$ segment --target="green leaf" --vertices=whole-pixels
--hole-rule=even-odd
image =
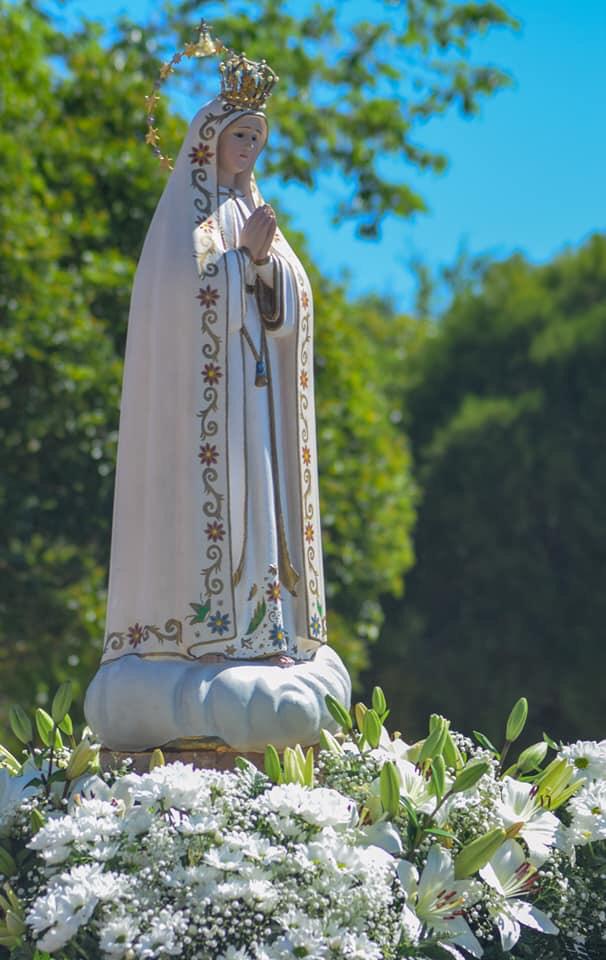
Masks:
[[[266,614],[266,603],[264,599],[257,602],[257,604],[250,622],[246,631],[246,635],[252,634],[261,624]]]
[[[457,840],[456,835],[444,829],[436,827],[428,827],[425,832],[429,834],[444,838],[451,840]]]
[[[24,744],[33,741],[33,731],[31,721],[24,709],[19,705],[12,705],[9,709],[9,720],[11,728],[16,738]]]
[[[194,613],[188,616],[187,618],[192,625],[197,623],[202,624],[205,620],[210,610],[210,602],[207,601],[203,603],[190,603],[190,607],[193,609]]]
[[[480,746],[494,754],[497,758],[501,755],[492,742],[484,734],[476,730],[472,730],[473,736],[476,741]]]
[[[69,710],[72,702],[72,684],[68,680],[59,687],[54,696],[51,708],[51,715],[54,723],[60,726]]]
[[[35,722],[39,738],[45,746],[50,747],[53,728],[54,725],[52,717],[42,708],[40,707],[35,710]]]

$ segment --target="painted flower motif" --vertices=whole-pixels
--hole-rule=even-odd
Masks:
[[[225,647],[225,655],[234,657],[237,651],[236,647],[232,644],[230,644]]]
[[[309,305],[309,298],[308,293],[304,291],[301,298],[302,306],[303,304],[304,309],[307,309]]]
[[[230,619],[229,614],[217,612],[210,617],[208,622],[212,633],[221,636],[225,633],[229,632],[230,628]]]
[[[144,638],[144,627],[137,622],[132,626],[129,627],[127,632],[129,644],[134,647],[140,646]]]
[[[308,446],[304,446],[302,449],[302,457],[304,465],[309,465],[311,461],[311,452]]]
[[[193,147],[189,154],[189,157],[192,164],[202,166],[210,163],[211,160],[214,155],[207,144],[199,143],[198,145]]]
[[[201,462],[206,465],[212,465],[217,463],[218,459],[218,451],[216,445],[207,443],[200,446],[199,458]]]
[[[219,298],[219,291],[212,288],[209,283],[205,288],[200,288],[199,292],[196,297],[204,307],[209,308],[215,305]]]
[[[309,543],[313,542],[314,538],[314,529],[312,523],[307,523],[305,526],[305,540]]]
[[[212,542],[222,541],[225,536],[225,530],[223,524],[218,521],[212,521],[207,524],[206,529],[206,535]]]
[[[300,374],[300,384],[303,389],[307,389],[309,385],[309,380],[308,371],[302,370]]]
[[[270,638],[273,647],[277,647],[284,648],[288,639],[287,634],[283,627],[278,625],[273,625],[270,634]]]
[[[220,366],[219,366],[211,362],[205,365],[202,371],[202,375],[205,382],[209,384],[217,384],[223,375]]]
[[[279,581],[275,581],[269,584],[266,589],[267,599],[272,602],[279,602],[281,595],[281,587]]]
[[[321,636],[322,627],[320,618],[316,615],[311,617],[310,626],[310,632],[312,637],[316,638]]]

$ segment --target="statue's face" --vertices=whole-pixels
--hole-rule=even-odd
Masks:
[[[220,135],[218,143],[218,165],[221,170],[230,175],[236,175],[253,169],[256,160],[264,146],[267,136],[267,124],[263,118],[251,115],[245,115],[231,123]]]

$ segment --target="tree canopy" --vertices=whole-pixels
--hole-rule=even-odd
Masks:
[[[606,614],[606,508],[603,493],[606,458],[603,430],[606,411],[603,371],[606,358],[606,235],[595,235],[578,251],[567,252],[546,266],[535,267],[519,256],[488,266],[477,286],[463,289],[408,364],[402,404],[422,495],[415,535],[416,564],[408,578],[405,600],[388,602],[381,648],[385,688],[398,694],[402,730],[414,730],[430,709],[448,714],[459,728],[469,728],[480,707],[495,739],[500,735],[500,719],[522,693],[531,700],[534,733],[565,737],[603,737],[606,715],[602,686],[606,660],[601,628]]]

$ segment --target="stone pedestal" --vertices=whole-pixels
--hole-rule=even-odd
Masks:
[[[323,727],[336,732],[336,725],[324,703],[328,693],[349,707],[351,687],[347,670],[334,650],[326,646],[319,649],[314,659],[285,667],[261,661],[227,661],[213,663],[166,658],[144,658],[131,654],[103,664],[91,682],[85,698],[85,718],[102,743],[110,750],[131,755],[186,739],[201,738],[221,743],[236,753],[262,753],[269,742],[279,750],[299,743],[304,747],[317,744]]]
[[[249,752],[235,751],[226,745],[215,742],[193,739],[177,741],[162,748],[166,763],[179,762],[192,765],[197,768],[230,771],[235,768],[236,757],[244,757],[262,771],[264,767],[264,754],[260,752]],[[139,774],[148,772],[153,750],[124,752],[111,750],[104,746],[100,752],[100,760],[103,771],[116,770],[128,759],[132,760],[131,770]]]

